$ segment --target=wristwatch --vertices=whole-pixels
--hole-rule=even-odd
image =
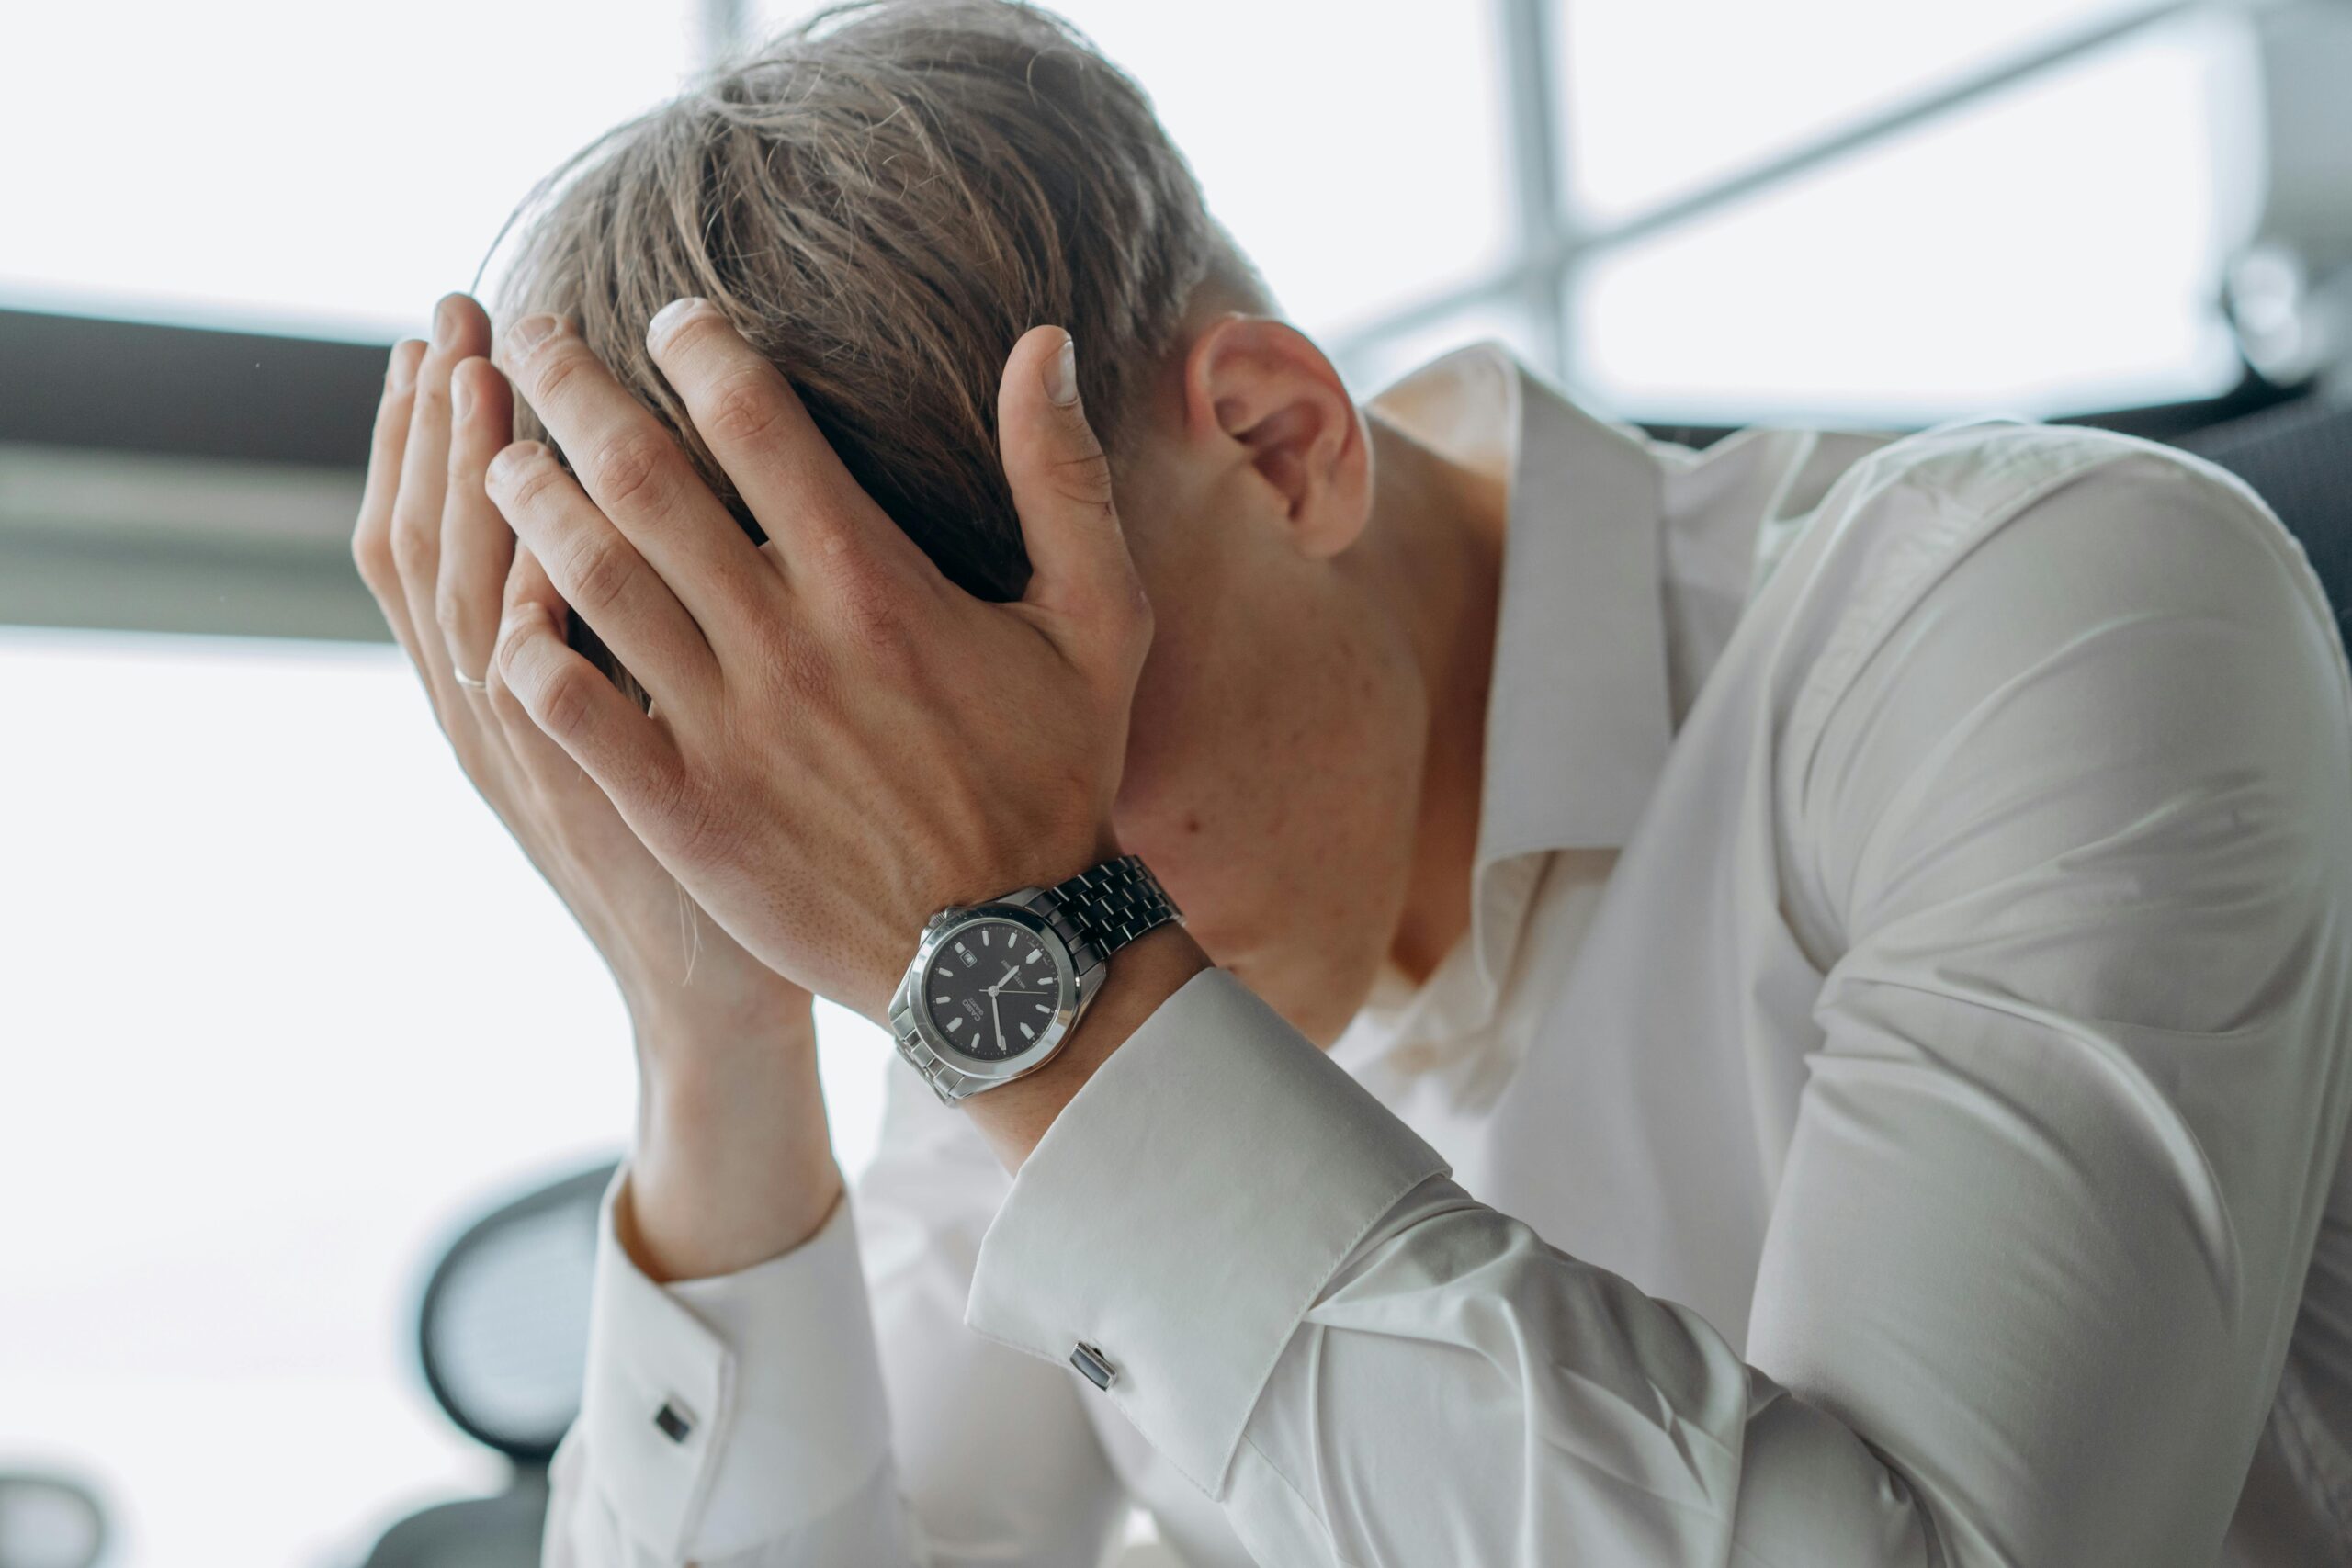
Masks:
[[[1105,862],[1049,889],[1026,888],[984,904],[947,908],[933,918],[890,1003],[890,1024],[899,1053],[924,1076],[943,1101],[955,1102],[1035,1071],[1057,1053],[1099,990],[1113,953],[1154,929],[1182,916],[1139,858],[1126,856]]]

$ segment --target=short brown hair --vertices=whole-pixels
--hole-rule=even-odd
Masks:
[[[596,141],[548,178],[526,205],[517,249],[499,296],[501,320],[539,310],[571,316],[595,354],[677,434],[705,477],[732,503],[734,495],[646,351],[643,333],[653,312],[681,295],[710,299],[788,378],[852,473],[952,581],[977,595],[1018,598],[1029,570],[996,450],[995,400],[1006,354],[1022,333],[1041,322],[1066,325],[1079,344],[1082,395],[1115,463],[1145,382],[1173,344],[1199,286],[1219,276],[1243,303],[1262,303],[1262,290],[1206,210],[1196,183],[1138,87],[1057,17],[1006,0],[875,0],[829,9]],[[518,434],[546,438],[526,410]]]

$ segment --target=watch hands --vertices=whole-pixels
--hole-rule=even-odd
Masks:
[[[996,989],[992,987],[989,991],[992,1021],[994,1023],[998,1047],[1001,1051],[1007,1049],[1002,1032],[1001,1015]]]

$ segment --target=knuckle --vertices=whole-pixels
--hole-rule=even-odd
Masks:
[[[588,355],[585,346],[563,333],[527,358],[527,372],[535,396],[541,400],[552,400],[560,396],[567,386],[584,367]]]
[[[428,421],[447,421],[450,405],[447,377],[437,374],[432,376],[420,375],[412,391],[415,417],[421,417]]]
[[[453,638],[459,637],[469,630],[474,621],[469,604],[445,577],[435,596],[435,615],[436,623],[447,636]]]
[[[499,678],[487,680],[485,695],[495,719],[503,727],[511,730],[516,725],[528,722],[527,716],[505,680]]]
[[[1098,450],[1090,454],[1061,458],[1052,464],[1049,471],[1050,482],[1057,495],[1074,504],[1102,508],[1107,512],[1113,502],[1112,476],[1106,457]]]
[[[728,372],[713,389],[707,418],[701,423],[706,435],[714,441],[733,445],[753,445],[774,434],[783,412],[767,378],[749,367]]]
[[[596,534],[583,535],[569,546],[564,556],[565,573],[569,587],[565,595],[577,608],[589,613],[611,608],[623,595],[629,574],[628,558],[617,541]]]
[[[404,579],[418,582],[427,580],[437,568],[437,534],[415,508],[396,508],[390,531],[390,552],[396,574]]]
[[[395,580],[396,567],[391,552],[388,529],[363,523],[354,530],[351,547],[355,566],[364,583],[380,598],[388,592]]]
[[[594,712],[595,694],[589,684],[597,678],[593,671],[577,665],[568,665],[559,668],[548,680],[542,697],[546,728],[556,734],[576,734],[587,728]]]
[[[510,473],[505,485],[506,501],[503,511],[527,513],[536,510],[565,482],[565,474],[550,457],[542,452],[524,461],[517,471]]]
[[[669,465],[676,450],[665,436],[634,428],[608,440],[598,449],[592,469],[599,491],[610,504],[657,503],[666,490]]]
[[[524,637],[502,635],[493,647],[490,662],[494,678],[490,684],[505,694],[515,716],[527,717],[527,707],[520,694],[528,684],[527,645]]]

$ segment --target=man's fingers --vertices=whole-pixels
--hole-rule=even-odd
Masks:
[[[1025,603],[1048,613],[1060,628],[1095,649],[1128,654],[1139,661],[1149,635],[1149,613],[1114,505],[1110,468],[1102,446],[1086,417],[1078,387],[1074,346],[1069,334],[1057,327],[1038,327],[1024,334],[1010,355],[1001,386],[999,417],[1001,457],[1033,570]]]
[[[531,723],[571,758],[626,813],[633,807],[642,813],[662,809],[680,774],[680,760],[664,729],[642,713],[593,665],[567,645],[559,624],[540,603],[526,600],[514,605],[502,624],[493,657],[494,679],[503,697],[509,694]]]
[[[435,309],[432,338],[419,365],[413,388],[411,422],[391,524],[391,546],[415,637],[415,651],[438,693],[446,682],[448,652],[435,620],[443,510],[447,488],[449,440],[449,373],[458,360],[486,350],[481,310],[460,294],[445,297]]]
[[[622,387],[565,321],[551,316],[533,316],[514,323],[499,344],[498,361],[566,455],[587,494],[703,626],[716,628],[754,621],[773,613],[775,574],[695,469],[672,434]],[[600,633],[605,630],[586,603],[572,602]],[[542,557],[562,584],[560,559],[543,552]]]
[[[460,361],[450,375],[452,421],[435,618],[456,674],[469,685],[484,680],[502,613],[502,596],[515,547],[513,532],[485,491],[489,463],[512,441],[513,402],[505,378],[483,357]]]
[[[670,588],[545,446],[530,441],[508,446],[492,462],[487,474],[487,492],[520,540],[527,546],[563,600],[591,626],[658,702],[673,710],[692,704],[719,679],[715,660],[702,630]]]
[[[363,496],[354,531],[352,548],[356,570],[376,599],[396,637],[413,657],[410,621],[391,547],[391,516],[398,491],[410,423],[415,375],[426,347],[422,342],[408,339],[395,345],[389,358],[385,386],[376,418]]]
[[[853,555],[909,567],[925,564],[920,552],[856,483],[778,368],[751,345],[716,306],[696,297],[675,300],[655,315],[646,333],[649,351],[687,408],[695,427],[729,478],[788,570],[822,567]]]
[[[531,718],[504,680],[498,660],[493,656],[487,669],[485,697],[503,732],[511,752],[543,787],[554,787],[563,776],[578,774],[577,765]],[[527,547],[516,544],[503,593],[499,626],[520,618],[518,612],[544,617],[560,639],[564,634],[569,610],[543,567]]]

